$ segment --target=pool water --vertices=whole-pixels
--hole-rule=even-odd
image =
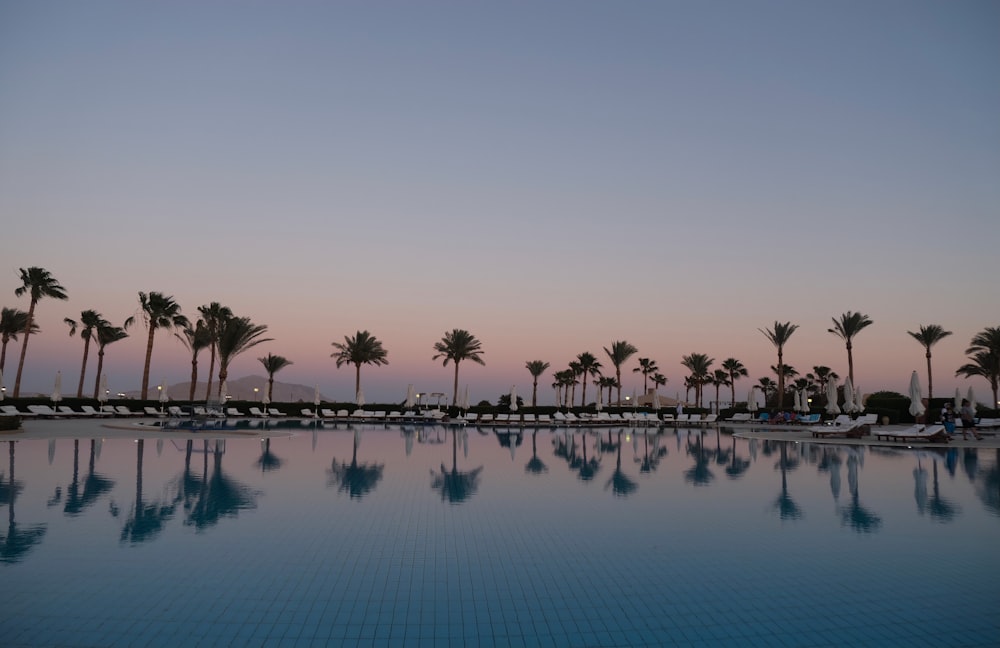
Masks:
[[[0,646],[728,646],[991,646],[1000,645],[1000,474],[996,450],[949,449],[941,452],[732,438],[728,430],[666,430],[654,436],[623,429],[523,432],[433,427],[301,425],[290,430],[142,434],[135,439],[91,421],[60,421],[52,438],[0,437],[0,509],[6,508],[7,524],[0,524]]]

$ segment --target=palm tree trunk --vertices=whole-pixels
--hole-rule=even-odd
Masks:
[[[537,377],[536,377],[533,382],[532,403],[532,407],[536,407],[537,387],[538,382],[537,381]]]
[[[778,348],[778,392],[776,396],[777,402],[777,407],[780,411],[783,407],[784,395],[784,381],[783,358],[783,352],[780,346]],[[765,398],[765,404],[766,402],[766,396]]]
[[[198,364],[196,359],[192,359],[191,366],[192,364],[191,381],[189,392],[189,401],[193,402],[194,400],[198,372],[197,367]]]
[[[97,374],[95,378],[93,399],[97,400],[99,398],[100,376],[103,368],[104,352],[104,347],[99,345],[97,370]]]
[[[273,402],[273,373],[269,373],[268,388],[268,400]]]
[[[356,363],[356,370],[355,393],[356,397],[360,389],[360,372],[361,362]]]
[[[218,391],[217,396],[221,401],[221,388],[223,384],[226,380],[228,376],[228,362],[224,361],[220,357],[219,372],[219,376]]]
[[[155,324],[151,320],[149,327],[149,332],[145,357],[144,369],[141,386],[141,399],[146,400],[148,396],[149,373],[155,332],[156,328]]]
[[[616,366],[616,372],[617,388],[618,400],[619,406],[621,403],[621,386],[622,388],[621,377],[620,366]]]
[[[585,372],[583,373],[581,383],[582,383],[581,402],[581,408],[586,406],[585,400],[587,377],[587,373]]]
[[[456,359],[455,364],[454,382],[453,389],[453,395],[452,406],[456,406],[457,402],[458,376],[459,372],[459,363]]]
[[[216,344],[213,343],[209,345],[210,347],[210,365],[207,379],[206,392],[206,401],[211,399],[211,394],[212,380],[215,368],[216,352]]]
[[[2,373],[5,365],[6,348],[9,340],[7,336],[4,336],[0,345],[0,373]]]
[[[731,407],[735,407],[735,377],[731,375]]]
[[[931,367],[931,351],[928,345],[926,355],[927,364],[928,380],[928,401],[933,398],[933,387]]]
[[[87,366],[89,351],[90,337],[85,338],[85,345],[81,370],[77,394],[77,398],[82,398],[82,393],[84,384],[86,367]]]
[[[849,370],[849,376],[853,386],[854,380],[853,368],[852,345],[850,341],[851,340],[847,340],[846,347],[848,356]]]
[[[26,351],[32,327],[34,310],[37,301],[33,299],[30,304],[24,334],[14,388],[13,397],[17,398],[19,394],[23,368],[26,355]]]

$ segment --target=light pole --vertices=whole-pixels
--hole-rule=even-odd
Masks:
[[[255,387],[253,388],[254,394],[254,398],[255,402],[258,402],[258,396],[259,388]]]

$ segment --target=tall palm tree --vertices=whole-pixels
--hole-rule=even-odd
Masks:
[[[30,297],[30,304],[27,313],[27,323],[22,331],[24,335],[16,376],[13,397],[18,398],[23,369],[29,338],[34,329],[34,314],[37,303],[42,299],[47,297],[62,300],[68,299],[65,288],[44,268],[34,267],[20,268],[20,278],[23,284],[14,290],[15,296],[19,297],[27,293]]]
[[[695,399],[696,407],[701,407],[702,403],[702,388],[710,379],[711,366],[715,361],[706,354],[698,353],[693,353],[688,355],[683,356],[681,364],[689,370],[695,390]]]
[[[566,405],[569,398],[569,391],[570,385],[575,385],[575,374],[571,368],[554,373],[555,382],[553,386],[560,390],[561,394],[560,402],[556,405],[562,407]]]
[[[998,403],[998,385],[1000,385],[1000,351],[978,351],[970,356],[971,362],[961,366],[956,372],[956,376],[960,375],[967,378],[982,377],[989,381],[993,396],[993,403]]]
[[[826,393],[826,386],[830,381],[839,382],[839,375],[829,367],[821,365],[813,367],[813,372],[807,373],[806,378],[815,382],[817,391],[821,395]]]
[[[0,349],[0,374],[4,370],[6,350],[8,342],[12,341],[17,342],[17,335],[23,333],[26,329],[28,322],[28,313],[17,309],[4,307],[0,316]],[[33,324],[32,329],[32,333],[38,333],[40,329],[37,324]]]
[[[608,397],[607,401],[610,406],[612,399],[612,389],[617,386],[617,380],[612,376],[600,376],[596,382],[600,390],[608,389]]]
[[[765,398],[765,406],[767,403],[769,393],[770,394],[776,394],[778,386],[774,380],[766,376],[758,379],[758,384]]]
[[[284,357],[269,353],[267,356],[258,358],[268,375],[268,383],[267,400],[273,400],[273,390],[274,374],[293,363],[293,362]]]
[[[600,375],[601,364],[594,355],[589,352],[583,352],[576,357],[581,370],[582,382],[581,408],[586,406],[586,388],[588,378]]]
[[[387,352],[382,346],[382,342],[365,330],[357,332],[353,339],[345,336],[344,343],[331,343],[338,350],[330,356],[336,358],[336,364],[338,368],[345,364],[354,364],[356,369],[355,395],[360,391],[360,368],[362,364],[371,364],[377,366],[388,365]]]
[[[644,380],[644,394],[648,392],[648,377],[653,374],[659,371],[658,367],[655,360],[640,357],[638,360],[640,366],[633,368],[633,373],[642,373]]]
[[[531,404],[533,408],[537,405],[537,389],[539,377],[550,367],[550,363],[539,360],[534,360],[530,361],[527,361],[525,366],[533,378],[533,384],[532,399]]]
[[[787,391],[788,387],[787,383],[789,379],[794,378],[800,374],[793,366],[785,364],[779,365],[771,365],[771,369],[778,377],[778,384]],[[782,395],[778,407],[781,408],[785,399],[785,392],[781,392]]]
[[[267,326],[255,324],[247,317],[238,317],[234,316],[225,321],[221,329],[218,341],[219,378],[218,394],[221,398],[221,388],[228,376],[229,365],[238,355],[259,344],[273,340],[269,338],[263,338],[267,331]]]
[[[840,316],[840,319],[831,318],[835,326],[827,331],[831,333],[845,341],[848,356],[849,374],[852,384],[854,383],[852,344],[853,337],[855,336],[862,330],[873,323],[869,316],[861,313],[848,311]]]
[[[759,329],[772,343],[776,347],[778,355],[778,366],[783,365],[783,349],[788,340],[798,327],[798,325],[788,322],[782,323],[775,321],[772,329]],[[777,386],[777,394],[779,395],[777,405],[780,409],[783,405],[784,395],[784,375],[779,373],[779,378]]]
[[[210,346],[210,337],[204,321],[205,320],[199,319],[193,328],[189,325],[184,327],[179,333],[175,332],[175,337],[181,341],[191,354],[191,375],[189,391],[189,401],[194,401],[196,385],[198,377],[198,356],[201,351]]]
[[[987,378],[990,382],[993,393],[993,403],[998,403],[997,384],[1000,373],[1000,327],[987,327],[973,337],[966,352],[974,361],[972,368],[978,368],[982,371],[968,375],[979,375]],[[965,364],[962,369],[971,366]]]
[[[569,363],[567,371],[568,371],[567,377],[572,379],[567,384],[570,390],[569,404],[571,408],[575,403],[575,390],[578,383],[578,379],[583,372],[582,367],[579,362],[574,360]]]
[[[735,358],[730,357],[723,361],[722,368],[727,372],[729,379],[729,385],[731,388],[731,403],[735,405],[735,383],[739,378],[748,376],[748,371],[741,361]]]
[[[716,393],[716,397],[715,401],[716,405],[716,414],[719,414],[719,397],[720,387],[725,386],[731,386],[732,382],[728,371],[724,369],[716,369],[709,378],[710,382],[714,385]]]
[[[141,388],[141,399],[146,400],[148,396],[149,375],[155,332],[160,328],[167,330],[189,326],[189,321],[181,312],[181,306],[171,297],[158,292],[143,293],[139,291],[140,311],[144,322],[148,330],[148,335]]]
[[[928,379],[928,399],[933,399],[933,386],[931,366],[931,357],[932,359],[931,347],[945,337],[952,335],[952,331],[945,331],[941,325],[931,324],[933,325],[921,325],[918,332],[906,331],[909,335],[920,343],[925,349],[925,354],[927,363]]]
[[[667,377],[661,373],[657,372],[652,375],[650,379],[654,382],[654,387],[657,388],[665,385],[668,381]]]
[[[215,301],[207,305],[200,306],[198,310],[205,327],[209,339],[210,363],[206,387],[206,401],[211,398],[212,384],[218,348],[218,342],[220,334],[225,322],[234,316],[231,309]]]
[[[80,323],[70,318],[64,318],[64,321],[70,328],[69,336],[74,336],[78,328],[80,328],[80,336],[84,341],[84,350],[78,387],[77,398],[83,398],[83,389],[91,339],[95,336],[97,328],[110,325],[110,324],[101,314],[94,310],[86,310],[81,312]]]
[[[442,339],[434,344],[434,349],[437,353],[432,357],[433,361],[443,357],[443,366],[447,366],[448,362],[453,361],[455,368],[452,406],[457,403],[458,381],[459,363],[464,360],[470,360],[481,365],[486,365],[482,357],[483,352],[481,342],[468,331],[460,329],[454,329],[445,334]]]
[[[93,397],[96,401],[99,397],[100,379],[102,373],[105,354],[105,348],[109,345],[128,337],[127,329],[133,324],[134,319],[130,317],[125,322],[123,326],[119,327],[108,324],[97,328],[96,335],[98,350],[97,357],[98,355],[97,374],[95,378]]]
[[[633,355],[638,352],[638,349],[627,341],[613,341],[610,349],[604,346],[604,351],[609,357],[616,370],[616,379],[618,383],[618,402],[621,403],[621,366]]]

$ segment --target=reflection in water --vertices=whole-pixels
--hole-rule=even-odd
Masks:
[[[174,503],[162,503],[158,501],[145,502],[143,498],[143,465],[144,439],[136,440],[136,492],[135,501],[125,522],[119,540],[124,543],[137,544],[153,539],[162,531],[165,522],[174,515]]]
[[[835,504],[839,501],[841,486],[841,470],[842,460],[837,447],[824,444],[816,445],[816,450],[819,454],[817,465],[818,473],[829,472],[830,476],[829,482],[832,496]]]
[[[731,461],[725,470],[727,475],[730,479],[738,479],[744,475],[749,468],[751,463],[750,460],[739,456],[736,449],[736,438],[732,436]]]
[[[840,507],[842,525],[847,525],[857,532],[862,533],[871,533],[879,530],[882,524],[881,518],[863,506],[860,501],[859,492],[859,466],[863,461],[863,447],[850,447],[848,451],[847,462],[850,499],[848,505]]]
[[[773,505],[774,510],[778,510],[781,520],[797,520],[803,518],[803,512],[791,497],[788,491],[787,473],[795,469],[799,463],[797,457],[791,456],[788,452],[788,443],[780,443],[780,457],[775,467],[781,474],[781,491]]]
[[[261,454],[255,463],[261,470],[262,472],[266,472],[279,469],[284,461],[271,451],[271,438],[261,439]]]
[[[205,456],[203,474],[198,491],[187,510],[184,524],[194,526],[199,532],[215,525],[224,517],[236,517],[240,510],[256,508],[260,493],[246,486],[225,474],[222,468],[222,460],[225,450],[225,440],[215,440],[212,451],[213,467],[211,476],[207,478],[207,456],[210,446],[209,442],[205,442]]]
[[[634,460],[640,463],[640,472],[645,474],[655,471],[663,458],[668,454],[667,448],[660,445],[661,439],[661,435],[655,432],[642,435],[644,438],[644,449],[643,456]],[[653,443],[650,449],[649,437],[653,436]]]
[[[525,471],[534,474],[541,474],[547,472],[548,468],[537,456],[537,429],[531,433],[532,443],[532,457],[525,466]]]
[[[443,462],[441,466],[441,471],[437,474],[432,468],[431,472],[431,489],[440,491],[441,499],[452,504],[458,504],[464,502],[475,493],[479,485],[479,476],[483,469],[483,465],[469,472],[458,472],[457,467],[457,454],[458,428],[453,429],[452,467],[450,472]]]
[[[383,477],[384,464],[359,464],[357,458],[361,432],[356,427],[354,437],[352,458],[350,464],[339,462],[335,457],[332,461],[332,465],[328,472],[328,486],[337,486],[339,492],[347,491],[351,499],[360,499],[366,494],[372,491]]]
[[[991,467],[987,470],[979,473],[975,486],[975,492],[977,496],[983,503],[986,508],[994,514],[1000,514],[1000,449],[996,449],[994,461]]]
[[[523,434],[521,430],[511,430],[505,429],[495,431],[495,435],[500,446],[509,449],[512,462],[515,458],[516,454],[516,448],[522,444],[523,440]]]
[[[115,482],[94,471],[97,447],[97,440],[91,438],[88,468],[88,472],[81,487],[78,476],[79,458],[79,439],[75,439],[73,451],[73,469],[71,481],[66,490],[66,498],[63,511],[66,515],[73,516],[79,515],[102,495],[110,491],[114,486]],[[58,504],[62,499],[62,490],[57,487],[54,495],[48,502],[49,507]]]
[[[637,483],[626,475],[621,468],[621,438],[623,431],[619,429],[616,457],[616,467],[611,477],[605,486],[605,490],[612,488],[614,495],[620,497],[626,497],[634,492],[638,487]]]
[[[703,431],[693,435],[689,434],[686,449],[688,455],[693,456],[695,464],[683,473],[686,481],[692,483],[696,486],[708,486],[714,479],[714,475],[710,469],[710,463],[711,459],[710,454],[704,447],[704,433]]]
[[[25,525],[17,525],[15,517],[15,503],[17,496],[23,489],[23,484],[15,479],[15,441],[9,441],[9,471],[7,480],[0,488],[0,503],[6,503],[8,507],[8,526],[5,534],[0,536],[0,563],[16,563],[23,559],[28,552],[44,538],[47,528],[45,524]],[[4,481],[0,473],[0,482]]]

